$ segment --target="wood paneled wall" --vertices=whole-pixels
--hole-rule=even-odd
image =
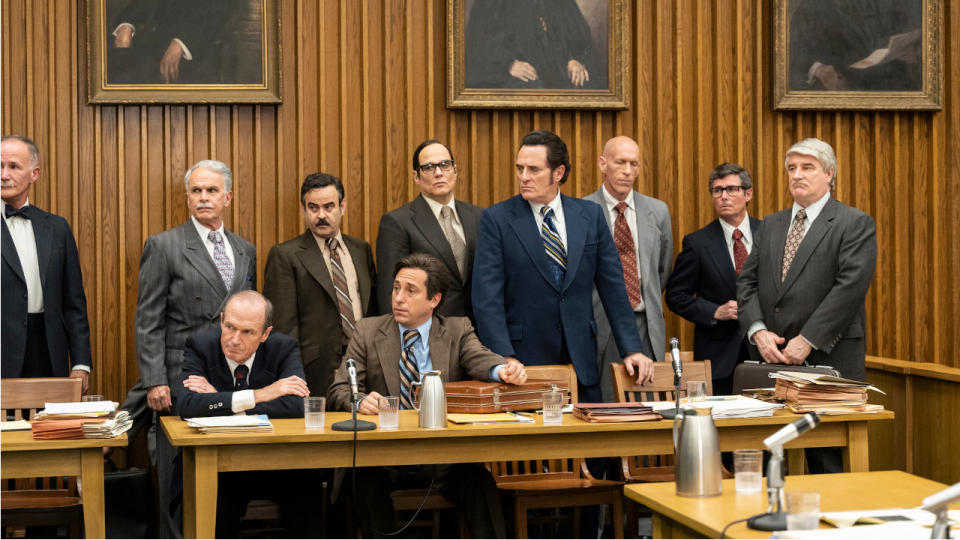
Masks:
[[[305,173],[320,170],[342,176],[347,186],[346,232],[374,241],[380,216],[415,196],[408,156],[419,140],[433,136],[449,141],[461,168],[456,197],[486,206],[516,194],[512,165],[519,138],[534,127],[555,130],[569,143],[574,168],[564,193],[584,196],[599,187],[596,159],[606,138],[624,133],[638,140],[643,158],[638,190],[666,201],[672,212],[675,242],[714,218],[705,188],[708,174],[719,161],[738,161],[754,174],[756,189],[750,212],[761,217],[789,204],[782,153],[796,140],[815,135],[834,144],[840,164],[837,197],[876,217],[880,257],[868,299],[869,353],[960,367],[960,293],[954,276],[960,273],[960,252],[954,244],[960,232],[960,206],[955,179],[960,178],[960,72],[960,7],[944,1],[944,107],[942,112],[828,112],[776,113],[771,108],[772,3],[767,0],[639,0],[631,5],[633,51],[629,51],[632,104],[626,112],[448,110],[445,106],[445,0],[282,0],[283,104],[278,106],[87,105],[86,89],[85,1],[2,0],[2,132],[31,135],[41,147],[43,174],[30,197],[34,203],[68,218],[78,239],[88,300],[95,363],[94,388],[117,400],[137,378],[133,328],[139,258],[144,238],[185,221],[182,174],[196,159],[217,158],[233,166],[236,180],[227,226],[257,244],[261,276],[268,248],[301,232],[297,190]],[[693,326],[668,314],[668,331],[690,347]]]

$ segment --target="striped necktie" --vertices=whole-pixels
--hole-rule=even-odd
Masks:
[[[339,243],[335,236],[326,240],[327,247],[330,251],[331,271],[331,276],[336,292],[338,307],[342,321],[342,326],[343,332],[347,337],[351,337],[355,329],[355,319],[353,305],[350,297],[348,283],[338,250]]]
[[[541,234],[545,251],[547,255],[548,264],[553,274],[555,282],[558,288],[562,286],[564,280],[566,267],[566,252],[556,227],[553,220],[553,209],[547,206],[543,206],[540,211],[543,218],[541,226]]]
[[[419,372],[415,355],[412,349],[413,345],[419,340],[421,334],[416,330],[406,330],[403,335],[403,345],[401,351],[399,367],[400,367],[401,397],[401,408],[406,409],[412,409],[414,393],[412,383],[420,381]]]

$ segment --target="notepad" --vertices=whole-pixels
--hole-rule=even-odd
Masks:
[[[29,421],[25,420],[18,420],[16,421],[0,421],[0,431],[8,431],[27,430],[31,430],[31,425]]]
[[[111,401],[92,401],[88,402],[73,402],[51,403],[45,403],[44,413],[49,416],[58,415],[92,416],[109,414],[116,410],[118,403]]]
[[[447,413],[447,420],[456,424],[467,424],[478,425],[491,424],[514,423],[534,423],[535,419],[521,415],[503,412],[505,413],[489,413],[479,414],[457,413]]]

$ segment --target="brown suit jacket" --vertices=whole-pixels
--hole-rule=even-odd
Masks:
[[[274,329],[297,339],[300,343],[301,357],[311,395],[325,396],[348,342],[343,333],[332,279],[321,250],[309,229],[299,236],[273,247],[269,253],[265,270],[263,294],[274,304]],[[375,311],[375,267],[371,248],[367,242],[343,234],[343,239],[352,258],[358,279],[359,293],[363,313],[369,315]]]
[[[398,324],[392,314],[362,319],[344,357],[356,360],[358,388],[361,393],[377,392],[383,395],[400,396],[399,366],[401,339]],[[443,382],[451,382],[468,378],[488,380],[490,369],[505,362],[503,357],[489,350],[480,343],[469,320],[464,317],[445,317],[434,315],[429,337],[430,355],[433,369],[441,372]],[[328,393],[328,410],[350,410],[350,390],[345,362],[337,372],[336,378]]]

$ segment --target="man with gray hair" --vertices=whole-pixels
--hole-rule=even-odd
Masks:
[[[673,270],[667,282],[665,299],[670,310],[695,324],[693,352],[695,360],[710,359],[714,394],[722,395],[731,393],[733,373],[737,364],[748,356],[746,344],[737,322],[736,281],[753,246],[754,235],[761,221],[748,215],[748,205],[753,195],[752,179],[748,171],[736,163],[721,163],[709,175],[709,193],[718,218],[700,229],[683,237],[681,253],[677,256]]]
[[[830,195],[837,177],[837,161],[832,147],[826,142],[811,138],[795,144],[786,152],[785,163],[790,191],[794,201],[792,207],[766,217],[754,239],[754,246],[737,281],[738,319],[751,344],[751,356],[769,363],[830,365],[849,379],[865,380],[865,297],[873,277],[877,257],[876,228],[873,218],[859,210],[839,202]],[[842,472],[839,452],[806,452],[811,472]]]
[[[232,173],[226,164],[213,160],[201,160],[185,173],[186,202],[192,217],[182,225],[146,238],[140,264],[138,299],[135,321],[136,347],[141,379],[128,396],[127,403],[134,402],[139,391],[146,390],[147,406],[157,415],[172,413],[177,394],[182,390],[180,379],[184,345],[188,337],[204,330],[216,328],[226,300],[232,293],[247,289],[256,290],[256,251],[251,243],[225,229],[222,215],[232,200]],[[157,464],[163,515],[168,516],[170,502],[175,494],[169,492],[173,462],[177,453],[162,435],[155,422],[151,432],[156,438],[153,459]],[[173,533],[177,533],[180,525],[173,519],[170,524]]]

